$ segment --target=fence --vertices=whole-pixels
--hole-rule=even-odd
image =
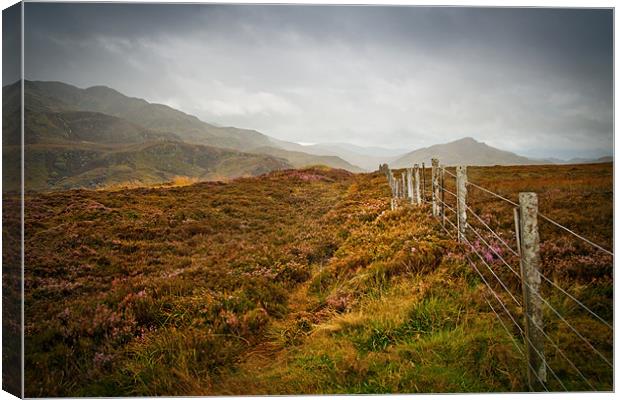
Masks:
[[[429,206],[433,216],[437,218],[444,231],[462,244],[465,258],[485,286],[484,299],[503,327],[524,359],[529,388],[533,391],[586,390],[590,391],[611,390],[613,382],[613,327],[609,320],[614,318],[610,315],[600,316],[606,309],[579,299],[579,295],[564,287],[559,280],[548,277],[541,268],[539,221],[547,224],[591,248],[591,252],[599,259],[607,260],[613,266],[613,253],[602,246],[539,212],[537,194],[532,192],[519,193],[517,202],[468,180],[466,166],[450,169],[440,166],[439,160],[433,158],[429,178],[430,188],[426,184],[427,168],[416,165],[403,171],[399,180],[385,163],[379,169],[386,174],[392,191],[391,206],[393,210],[406,204]],[[496,214],[507,216],[503,220],[491,218],[481,212],[486,208],[492,208]]]

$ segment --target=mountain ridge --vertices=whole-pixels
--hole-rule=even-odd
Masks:
[[[437,144],[410,152],[395,160],[391,166],[398,168],[408,167],[417,164],[425,163],[430,164],[432,158],[438,158],[442,165],[476,165],[480,166],[499,165],[524,165],[547,164],[544,161],[536,160],[521,156],[511,152],[495,148],[468,136],[448,143]]]

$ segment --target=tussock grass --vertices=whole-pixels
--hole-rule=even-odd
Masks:
[[[427,206],[389,210],[389,189],[382,174],[359,174],[319,167],[301,170],[279,171],[256,178],[240,178],[227,183],[202,182],[187,186],[93,191],[78,190],[27,195],[26,346],[27,396],[170,395],[358,393],[506,392],[527,390],[525,364],[510,336],[484,302],[484,285],[464,259],[459,245],[444,235]],[[611,318],[611,281],[598,273],[589,280],[581,271],[578,279],[568,281],[570,274],[555,276],[571,284],[570,289],[599,312]],[[574,347],[573,354],[600,388],[610,388],[610,370],[588,362],[589,354],[559,324],[549,323],[549,333],[565,346]],[[611,349],[612,341],[599,326],[585,319],[559,295],[548,299],[582,329],[594,332],[600,346]],[[548,357],[573,390],[583,389],[552,351]]]

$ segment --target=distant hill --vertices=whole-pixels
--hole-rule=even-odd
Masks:
[[[207,146],[189,144],[177,141],[159,141],[122,146],[113,146],[89,143],[53,144],[33,144],[26,146],[27,167],[25,171],[26,190],[47,190],[77,188],[94,188],[127,183],[148,185],[170,181],[177,177],[188,177],[204,180],[216,180],[244,176],[257,176],[274,170],[289,169],[293,167],[286,160],[265,155],[253,154]],[[2,155],[7,159],[16,159],[20,146],[4,146]],[[18,175],[19,163],[7,166],[14,171],[7,171],[7,176]],[[4,181],[5,190],[17,189],[18,182],[9,181]]]
[[[544,164],[545,162],[520,156],[514,153],[498,149],[477,141],[472,138],[468,137],[448,143],[435,145],[410,152],[394,161],[390,166],[396,168],[409,167],[416,163],[420,164],[423,162],[430,166],[431,158],[439,158],[441,165],[476,165],[480,166],[499,165],[517,165]]]
[[[310,145],[302,145],[295,143],[274,140],[274,144],[279,147],[292,151],[302,152],[317,155],[329,155],[338,157],[355,166],[358,166],[367,171],[373,171],[377,169],[378,165],[387,162],[389,163],[408,151],[400,149],[390,149],[378,147],[366,147],[358,146],[346,143],[322,143]]]
[[[252,150],[254,153],[265,154],[285,159],[293,165],[294,167],[299,168],[311,165],[326,165],[335,168],[344,169],[351,172],[364,172],[364,170],[336,156],[314,155],[302,152],[286,150],[274,147],[260,147]]]
[[[614,161],[613,156],[603,156],[605,157],[595,158],[574,158],[561,162],[564,164],[579,164],[600,163],[612,162]]]
[[[129,97],[113,89],[103,86],[98,86],[82,89],[60,82],[24,81],[26,112],[30,120],[36,122],[27,137],[36,137],[29,142],[34,144],[40,139],[35,136],[47,136],[44,140],[55,139],[59,136],[68,136],[61,122],[66,119],[59,114],[73,112],[98,113],[101,120],[105,116],[121,119],[140,128],[126,126],[128,135],[126,141],[123,136],[125,132],[122,128],[112,128],[110,132],[99,132],[101,139],[107,143],[135,143],[136,135],[143,135],[146,140],[157,138],[182,140],[187,143],[221,147],[247,152],[252,152],[254,148],[273,147],[275,139],[254,130],[218,126],[204,122],[195,117],[165,105],[150,103],[142,99]],[[3,87],[3,95],[8,98],[16,95],[19,88],[15,85]],[[280,152],[280,156],[295,164],[300,155]],[[344,160],[329,159],[331,167],[341,168]],[[322,164],[321,159],[306,157],[310,165]],[[47,130],[56,130],[56,138],[50,138]],[[357,167],[351,166],[353,172]],[[117,134],[113,138],[110,134]],[[137,132],[142,127],[142,132]]]

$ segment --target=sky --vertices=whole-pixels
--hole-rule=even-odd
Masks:
[[[78,4],[25,3],[25,79],[62,81],[84,88],[95,85],[107,85],[127,95],[166,104],[218,125],[255,129],[278,139],[307,143],[348,142],[356,145],[414,149],[470,136],[496,147],[532,157],[596,157],[613,153],[613,11],[606,9],[485,8],[354,6],[142,4]]]

